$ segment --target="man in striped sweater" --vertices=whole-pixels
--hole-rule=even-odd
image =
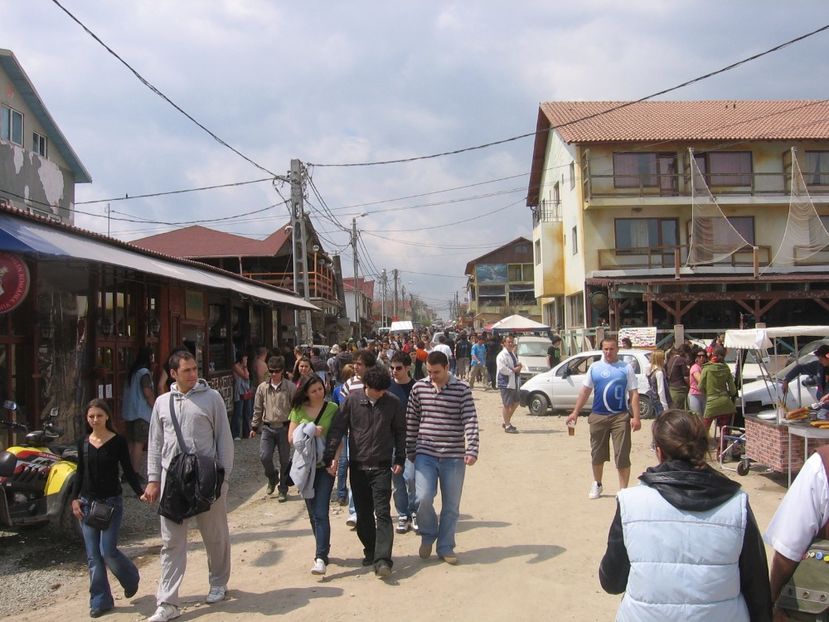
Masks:
[[[419,555],[422,559],[428,559],[436,542],[438,556],[447,563],[454,565],[459,562],[455,552],[455,534],[466,466],[473,466],[477,460],[479,445],[478,421],[470,387],[450,374],[448,357],[442,352],[434,351],[427,356],[428,377],[416,382],[412,388],[407,407],[407,458],[414,462],[416,496],[418,504],[417,514],[421,539]],[[441,509],[439,522],[433,507],[439,482],[441,493]]]

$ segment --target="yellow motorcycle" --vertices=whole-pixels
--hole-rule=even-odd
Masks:
[[[71,512],[71,492],[77,472],[77,450],[73,447],[63,447],[52,444],[63,434],[56,424],[58,416],[58,409],[53,409],[44,421],[42,429],[29,432],[27,426],[7,418],[17,410],[17,405],[10,400],[2,404],[8,417],[0,420],[0,426],[25,435],[23,443],[0,452],[0,528],[10,530],[51,525],[60,537],[74,539],[81,538],[80,523]]]

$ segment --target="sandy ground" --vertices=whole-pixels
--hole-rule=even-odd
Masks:
[[[514,435],[503,434],[500,424],[500,403],[496,392],[474,391],[480,421],[482,450],[479,462],[467,470],[457,540],[460,565],[452,567],[434,558],[425,562],[416,555],[420,539],[412,533],[396,536],[394,574],[386,581],[376,579],[370,569],[361,567],[362,550],[355,533],[344,524],[346,516],[337,505],[331,505],[332,531],[331,564],[323,580],[309,574],[314,546],[303,502],[294,493],[284,505],[265,495],[260,468],[234,472],[230,498],[233,569],[227,601],[210,607],[201,603],[208,589],[206,561],[197,531],[191,532],[191,551],[182,593],[186,606],[180,620],[251,620],[286,614],[293,620],[352,620],[368,616],[433,620],[502,620],[507,619],[612,620],[621,597],[603,593],[598,582],[598,566],[605,549],[608,528],[615,511],[616,469],[606,469],[603,498],[588,500],[591,477],[586,419],[582,418],[573,437],[567,435],[563,416],[530,417],[525,409],[518,409],[514,421],[521,433]],[[159,569],[157,539],[126,543],[123,549],[138,562],[143,579],[138,595],[129,601],[116,594],[116,608],[105,620],[137,620],[153,614]],[[23,621],[86,619],[88,612],[87,576],[80,572],[76,579],[55,590],[52,601],[33,611],[20,612],[13,619]],[[761,529],[765,529],[785,491],[783,477],[763,475],[757,468],[744,477],[725,471],[746,488]],[[637,474],[654,463],[649,421],[634,435],[632,473]],[[255,453],[257,441],[241,441],[238,451]]]

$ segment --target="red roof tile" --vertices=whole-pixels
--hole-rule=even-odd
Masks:
[[[659,140],[790,140],[829,139],[829,100],[708,100],[704,101],[648,101],[635,103],[607,101],[557,101],[541,103],[540,108],[552,127],[558,130],[567,143],[628,142]]]
[[[214,230],[197,225],[135,240],[130,243],[143,248],[178,257],[230,257],[253,256],[274,256],[290,238],[290,232],[287,225],[280,228],[264,240],[259,240]]]
[[[374,280],[367,280],[362,277],[358,277],[358,282],[364,296],[373,300],[374,296]],[[354,291],[354,277],[344,277],[343,280],[344,291]]]

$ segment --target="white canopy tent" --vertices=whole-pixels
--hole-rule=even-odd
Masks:
[[[491,326],[492,332],[541,332],[550,330],[550,326],[545,325],[517,314],[506,317]]]
[[[800,325],[768,328],[732,329],[726,331],[724,345],[727,348],[758,351],[757,361],[762,371],[762,376],[770,396],[774,402],[782,403],[783,397],[778,386],[763,361],[763,356],[769,349],[774,348],[777,355],[776,339],[788,337],[793,338],[795,352],[799,352],[798,343],[798,337],[815,337],[819,338],[829,336],[829,326],[817,325]],[[745,409],[742,389],[740,393],[744,413]],[[783,413],[778,408],[778,423]]]
[[[390,328],[389,332],[393,333],[400,332],[413,332],[413,325],[411,321],[393,321]]]

